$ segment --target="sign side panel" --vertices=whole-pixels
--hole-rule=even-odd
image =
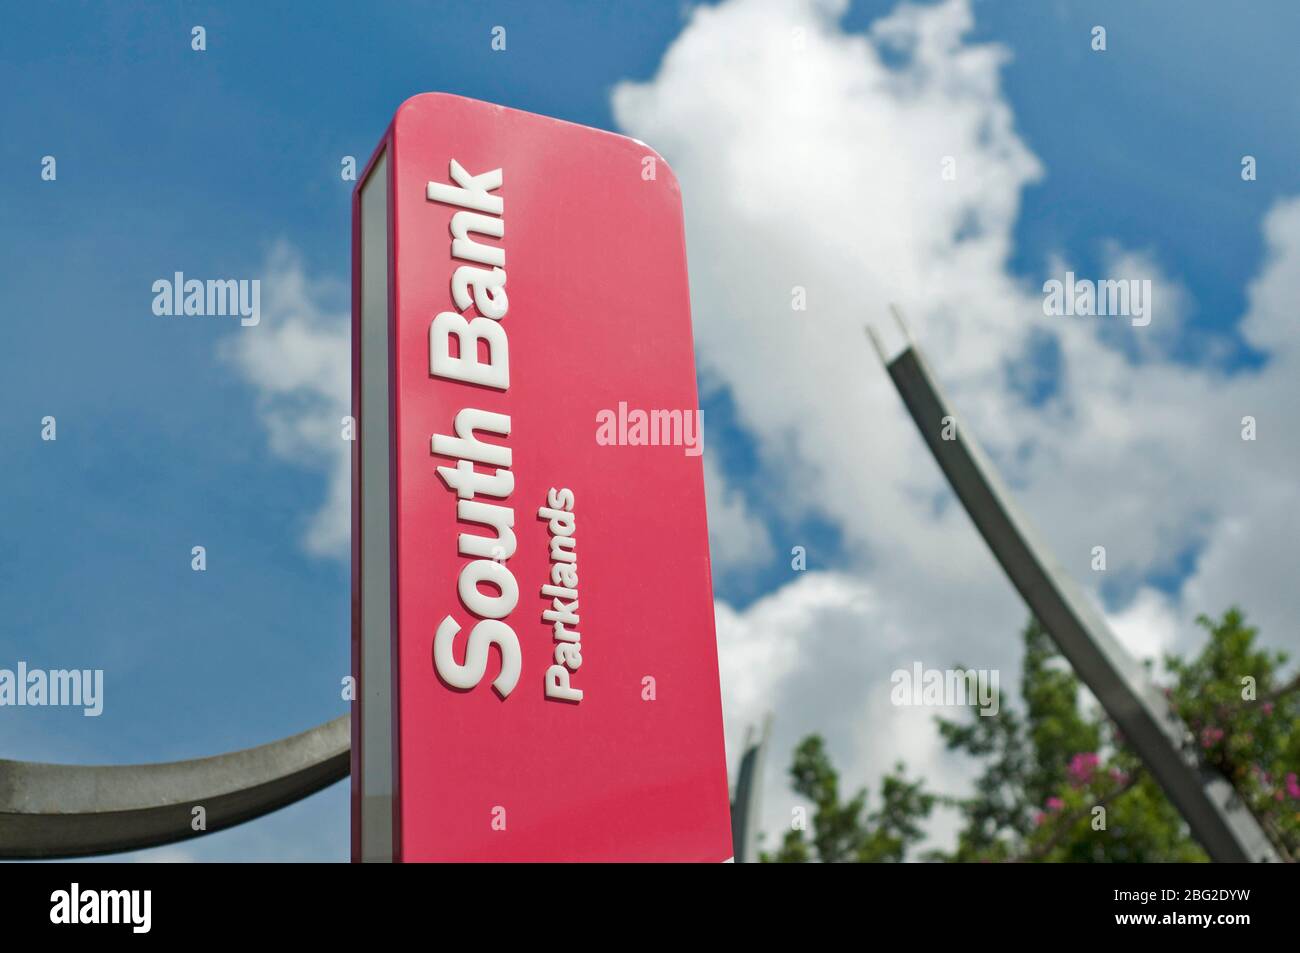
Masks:
[[[360,193],[361,223],[361,284],[359,457],[361,461],[359,550],[361,563],[361,664],[358,696],[361,700],[360,749],[361,789],[361,857],[362,861],[391,861],[393,793],[391,679],[392,675],[391,510],[389,256],[389,199],[388,150],[374,162]]]

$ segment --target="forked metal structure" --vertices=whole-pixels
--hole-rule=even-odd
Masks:
[[[1190,826],[1191,831],[1215,862],[1276,861],[1280,859],[1255,817],[1223,776],[1200,763],[1191,734],[1163,696],[1147,677],[1142,665],[1124,650],[1100,614],[1036,535],[965,425],[955,414],[895,310],[894,315],[908,343],[902,352],[888,360],[877,335],[868,327],[868,334],[921,435],[967,513],[1026,604],[1045,627],[1080,678],[1096,696]]]
[[[307,731],[257,747],[204,758],[157,764],[85,766],[0,760],[0,859],[67,858],[153,847],[224,829],[286,806],[348,776],[350,761],[350,715],[345,715]],[[205,827],[196,830],[196,819],[201,816]]]

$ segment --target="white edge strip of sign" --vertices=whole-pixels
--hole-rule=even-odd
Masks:
[[[386,153],[376,160],[360,192],[361,238],[361,407],[359,424],[361,483],[361,593],[362,603],[359,690],[361,721],[361,859],[366,862],[393,861],[393,775],[391,674],[391,626],[392,590],[391,575],[389,347],[388,157]]]

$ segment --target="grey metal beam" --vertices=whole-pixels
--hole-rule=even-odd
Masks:
[[[1200,763],[1191,735],[1161,693],[1151,684],[1143,667],[1125,651],[1095,608],[1038,538],[972,436],[947,403],[919,351],[911,345],[886,364],[888,372],[922,436],[962,504],[1018,592],[1050,634],[1079,677],[1095,695],[1185,819],[1194,835],[1215,862],[1276,861],[1280,858],[1255,818],[1224,776]],[[956,423],[955,440],[942,439],[945,417]]]
[[[345,715],[307,731],[260,746],[205,758],[157,764],[84,766],[0,760],[0,858],[19,859],[85,856],[158,846],[227,828],[288,805],[348,776],[350,768],[350,715]],[[206,830],[192,830],[193,808],[201,805],[206,813]]]
[[[763,726],[755,733],[752,727],[748,731],[737,775],[737,779],[731,811],[734,863],[758,862],[758,829],[761,821],[760,808],[761,801],[762,765],[770,733],[771,715],[764,718]]]

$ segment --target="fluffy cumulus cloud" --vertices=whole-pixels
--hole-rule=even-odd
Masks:
[[[704,460],[705,482],[710,549],[715,572],[743,572],[772,559],[775,552],[769,531],[743,495],[734,487],[729,484],[714,457],[705,455]]]
[[[966,0],[899,8],[859,36],[839,26],[846,4],[837,0],[733,0],[694,12],[652,80],[618,86],[613,99],[618,124],[663,153],[677,172],[685,198],[697,341],[704,368],[730,389],[742,425],[757,442],[765,473],[787,503],[841,527],[848,556],[836,576],[800,578],[743,611],[717,608],[732,743],[766,703],[793,729],[778,729],[774,755],[783,769],[794,737],[807,728],[829,732],[852,777],[872,778],[897,750],[914,763],[932,761],[933,726],[888,708],[888,673],[899,660],[997,669],[1014,677],[1025,610],[946,487],[862,334],[897,301],[949,395],[1068,570],[1110,604],[1120,638],[1143,655],[1197,644],[1191,617],[1241,602],[1274,644],[1296,646],[1297,594],[1287,577],[1300,548],[1284,517],[1294,496],[1297,331],[1288,306],[1300,290],[1300,203],[1281,204],[1263,222],[1270,253],[1251,289],[1242,334],[1269,358],[1259,370],[1225,371],[1210,358],[1195,364],[1172,356],[1189,297],[1149,256],[1112,245],[1101,277],[1149,278],[1153,293],[1152,321],[1045,316],[1041,281],[1071,268],[1066,249],[1033,284],[1012,275],[1007,264],[1022,194],[1045,170],[1019,137],[998,77],[1006,51],[968,40],[973,15]],[[769,803],[787,799],[781,770],[768,770]],[[1091,572],[1092,549],[1106,546],[1106,574]],[[1258,420],[1259,440],[1241,440],[1241,418]],[[791,309],[796,288],[806,293],[807,311]],[[1153,584],[1183,575],[1171,594]]]
[[[271,248],[262,271],[262,321],[223,342],[220,356],[254,387],[271,451],[280,459],[322,470],[329,476],[326,495],[309,515],[303,537],[303,548],[312,555],[347,559],[350,541],[350,443],[342,439],[341,421],[350,405],[350,328],[348,319],[346,285],[325,277],[308,275],[298,252],[283,240]]]
[[[784,771],[789,753],[802,738],[815,731],[823,735],[840,758],[848,786],[876,783],[872,772],[903,761],[909,773],[956,785],[965,780],[970,768],[946,755],[933,724],[934,715],[961,718],[959,710],[892,705],[891,676],[897,670],[910,670],[917,657],[944,658],[951,645],[920,645],[899,623],[889,604],[868,581],[837,572],[808,572],[740,612],[721,602],[716,612],[723,705],[728,725],[728,760],[736,763],[745,732],[773,715],[761,810],[768,846],[776,843],[801,801],[787,790]],[[942,814],[931,829],[938,839],[955,830],[955,817]]]

